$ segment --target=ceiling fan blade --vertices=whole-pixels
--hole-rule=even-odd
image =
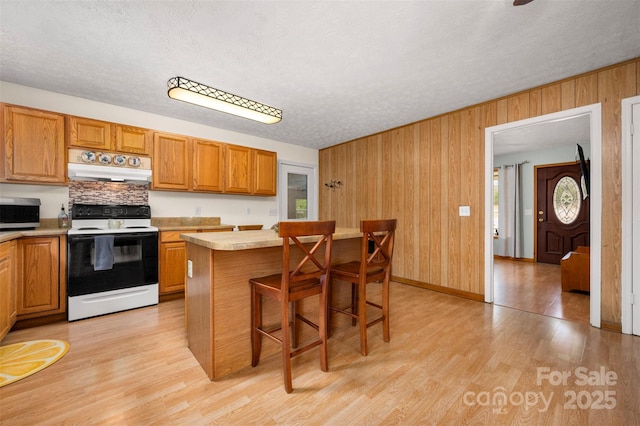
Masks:
[[[514,6],[518,6],[525,5],[529,3],[534,0],[514,0],[513,4]]]

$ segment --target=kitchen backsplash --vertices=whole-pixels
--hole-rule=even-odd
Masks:
[[[150,184],[139,184],[116,182],[90,181],[69,181],[69,204],[96,204],[139,205],[148,205],[149,201],[148,197]]]

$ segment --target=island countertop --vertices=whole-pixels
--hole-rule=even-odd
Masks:
[[[243,231],[227,232],[205,233],[185,233],[181,234],[181,238],[188,242],[211,249],[224,251],[247,250],[260,248],[282,246],[282,239],[275,230],[267,230]],[[362,235],[358,228],[336,228],[333,238],[335,240],[357,238]],[[311,242],[317,240],[317,237],[312,236],[299,238],[301,242]]]
[[[247,374],[251,374],[251,291],[249,280],[254,277],[269,275],[282,272],[282,239],[274,230],[262,230],[201,233],[180,232],[182,239],[186,241],[187,277],[185,288],[185,311],[188,347],[200,364],[210,380],[216,380],[235,372],[245,369]],[[356,228],[336,228],[333,238],[331,260],[333,264],[344,263],[360,258],[362,233]],[[262,314],[264,324],[276,324],[280,317],[280,306],[276,303],[263,303]],[[335,306],[345,306],[352,298],[350,286],[338,286],[330,293]],[[299,312],[309,318],[318,318],[317,306],[312,303],[300,303]],[[331,316],[330,328],[348,327],[352,321],[346,316]],[[279,354],[279,346],[263,344],[262,357]],[[301,327],[300,334],[301,342],[311,338],[317,331],[311,327]],[[312,246],[319,236],[301,238],[307,246]],[[300,259],[304,254],[295,246],[291,255]]]

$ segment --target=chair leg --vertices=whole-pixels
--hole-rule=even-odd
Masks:
[[[257,331],[257,327],[262,327],[262,312],[261,295],[256,291],[254,286],[252,286],[251,293],[251,309],[252,313],[251,320],[251,332],[252,354],[252,366],[254,367],[258,365],[261,352],[262,335]]]
[[[351,311],[353,315],[359,315],[358,314],[358,295],[359,289],[358,291],[357,283],[351,283]],[[352,326],[356,325],[357,318],[354,316],[352,318]]]
[[[287,393],[291,393],[293,389],[292,386],[291,363],[291,345],[289,327],[290,322],[289,315],[289,303],[284,300],[281,304],[281,324],[282,352],[283,370],[284,386]]]
[[[328,284],[326,281],[322,285],[325,287],[319,296],[320,301],[319,308],[319,316],[318,325],[319,337],[321,342],[320,349],[321,370],[325,372],[328,371],[327,341],[328,335],[328,323],[327,319],[328,307],[328,292],[327,288]]]
[[[366,303],[367,299],[366,292],[366,277],[360,279],[361,280],[358,285],[358,318],[360,338],[361,349],[361,353],[364,357],[368,355],[367,342],[367,334]]]
[[[299,321],[297,321],[298,307],[298,302],[291,302],[290,319],[291,340],[293,349],[298,347],[300,330],[299,329]]]
[[[332,297],[332,287],[333,281],[331,277],[326,284],[326,305],[325,309],[326,321],[326,339],[330,338],[331,330],[331,319],[333,314],[331,309]]]
[[[384,278],[382,286],[382,306],[383,324],[382,322],[383,330],[383,340],[386,342],[390,342],[389,310],[389,271],[387,271]]]

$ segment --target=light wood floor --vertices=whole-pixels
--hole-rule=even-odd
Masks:
[[[499,305],[558,318],[589,324],[589,295],[571,292],[561,292],[560,266],[550,264],[516,261],[497,258],[494,261],[494,302]]]
[[[186,346],[183,322],[184,308],[181,298],[155,306],[71,323],[61,323],[10,332],[2,344],[45,338],[64,339],[70,343],[70,350],[60,361],[32,376],[0,389],[0,423],[10,425],[106,424],[111,425],[297,424],[322,425],[431,424],[615,424],[640,425],[640,338],[596,329],[586,325],[447,295],[392,282],[391,291],[391,343],[383,343],[380,324],[370,329],[369,357],[359,355],[357,329],[351,326],[333,333],[329,343],[329,373],[320,371],[317,351],[310,351],[293,359],[293,393],[287,395],[283,388],[279,356],[264,358],[258,367],[247,369],[218,382],[210,382]],[[616,373],[616,384],[597,385],[576,383],[578,368]],[[546,368],[552,373],[571,372],[565,384],[538,383],[538,369]],[[500,404],[500,394],[507,395],[506,404]],[[541,394],[550,404],[546,405],[539,399]],[[522,403],[527,396],[530,408]]]

